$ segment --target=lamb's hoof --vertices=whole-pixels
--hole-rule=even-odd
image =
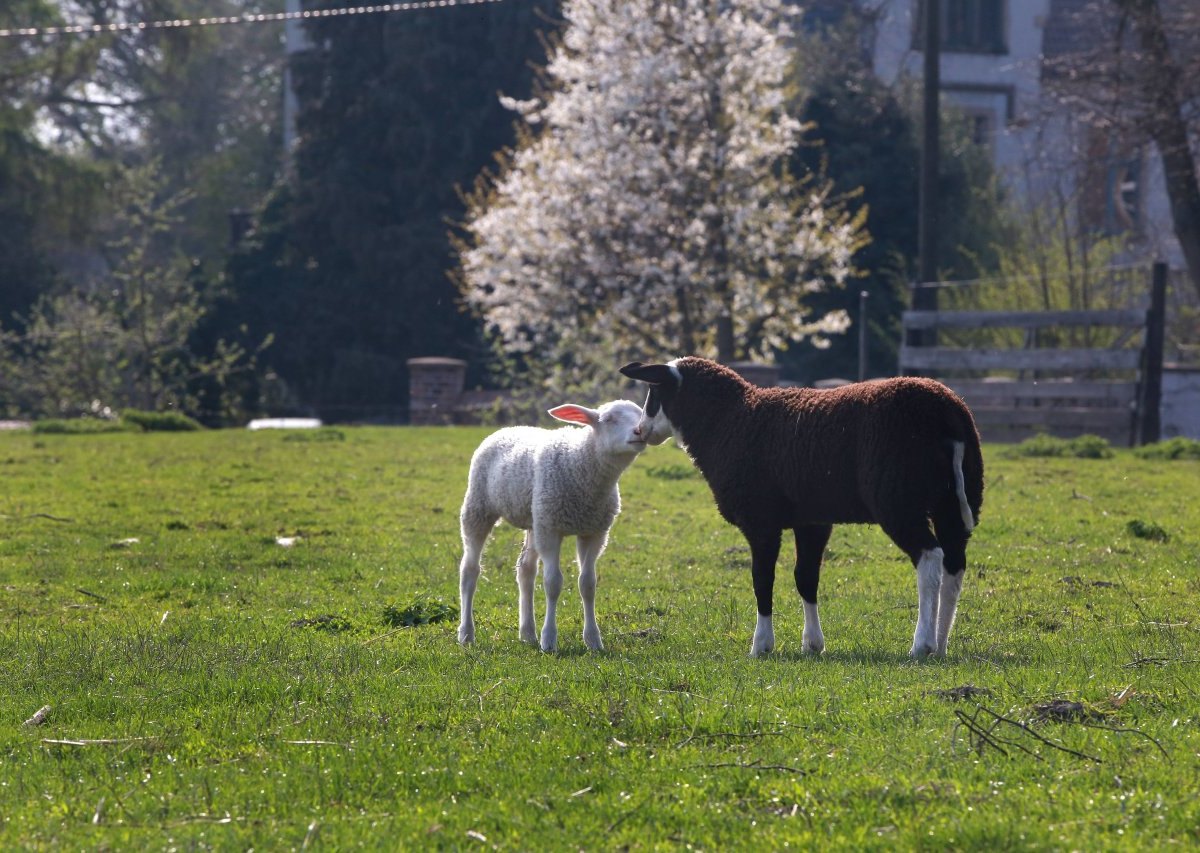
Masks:
[[[810,655],[821,655],[824,651],[825,647],[823,641],[815,642],[809,642],[807,641],[802,644],[802,653]]]
[[[604,647],[598,629],[594,634],[590,634],[584,631],[583,640],[586,646],[589,650],[599,652],[604,651]]]
[[[458,641],[460,645],[468,646],[474,643],[475,637],[474,625],[461,625],[458,630]]]
[[[914,643],[908,655],[915,660],[923,660],[932,657],[936,655],[936,648],[933,644],[927,643]]]
[[[773,641],[769,642],[757,642],[752,643],[750,652],[750,656],[756,658],[760,658],[768,656],[774,649]]]
[[[519,628],[519,636],[521,641],[530,645],[539,645],[539,640],[536,631],[532,626],[527,626]]]
[[[543,630],[540,641],[540,647],[543,652],[552,653],[557,651],[557,632]]]

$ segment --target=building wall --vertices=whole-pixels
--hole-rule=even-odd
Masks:
[[[1167,439],[1179,436],[1200,440],[1200,368],[1167,368],[1163,373],[1162,403],[1160,409],[1162,438]]]
[[[989,116],[990,142],[998,169],[1011,181],[1019,179],[1028,151],[1032,148],[1036,134],[1033,127],[1040,103],[1040,62],[1043,28],[1048,12],[1049,0],[1007,0],[1004,18],[1006,54],[976,54],[942,50],[940,69],[943,98],[969,114]],[[914,80],[921,80],[923,55],[914,39],[917,0],[883,0],[878,6],[874,60],[875,74],[889,86],[906,76]]]
[[[990,142],[998,175],[1015,197],[1032,203],[1053,193],[1063,199],[1090,191],[1080,167],[1089,162],[1089,145],[1095,146],[1093,132],[1064,111],[1062,106],[1043,94],[1041,83],[1042,56],[1047,23],[1059,0],[1007,0],[1004,4],[1005,54],[973,54],[942,50],[940,67],[942,98],[969,114],[989,115]],[[1132,253],[1122,260],[1131,263],[1164,259],[1175,268],[1184,262],[1174,233],[1160,157],[1151,143],[1141,149],[1138,201],[1140,220]],[[921,80],[923,56],[913,36],[918,0],[862,0],[865,6],[877,10],[874,67],[876,75],[890,86],[905,78]],[[941,0],[943,7],[956,0]],[[1103,193],[1098,184],[1090,190]]]

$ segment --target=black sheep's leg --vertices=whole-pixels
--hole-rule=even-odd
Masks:
[[[773,601],[773,588],[776,563],[780,548],[782,531],[777,529],[773,531],[743,531],[750,545],[752,556],[752,573],[758,613],[756,626],[752,641],[751,656],[762,656],[772,651],[774,647],[774,636],[772,623]]]
[[[932,515],[935,532],[944,552],[943,571],[938,612],[936,639],[936,654],[945,656],[949,637],[954,622],[958,603],[965,575],[967,543],[971,534],[964,524],[957,499],[952,497],[937,507]]]
[[[937,623],[943,571],[944,553],[926,517],[890,517],[878,521],[886,534],[908,555],[916,570],[918,593],[918,615],[910,656],[918,659],[937,653]]]
[[[807,653],[821,654],[825,646],[818,613],[817,596],[823,554],[832,531],[832,525],[807,525],[795,527],[796,563],[794,574],[797,589],[803,601],[804,619],[802,650]]]

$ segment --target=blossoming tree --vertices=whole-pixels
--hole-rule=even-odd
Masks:
[[[566,25],[543,74],[537,98],[505,103],[521,117],[518,145],[501,156],[499,173],[484,175],[472,195],[460,248],[460,283],[465,302],[482,316],[505,349],[585,375],[627,357],[700,354],[726,361],[766,355],[806,338],[817,345],[850,324],[844,311],[815,317],[805,306],[805,296],[843,283],[852,272],[852,255],[864,241],[861,215],[852,215],[815,176],[792,176],[785,167],[786,155],[799,143],[804,127],[785,112],[784,86],[791,56],[788,6],[778,0],[567,0],[562,7]]]

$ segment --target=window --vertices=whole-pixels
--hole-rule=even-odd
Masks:
[[[1007,43],[1005,35],[1005,0],[940,0],[940,47],[948,52],[999,54],[1007,53]],[[913,47],[918,50],[922,49],[926,2],[918,0],[913,39]]]
[[[948,82],[941,86],[946,102],[953,105],[963,118],[972,141],[976,144],[991,150],[995,155],[995,139],[1013,119],[1015,104],[1015,89],[1010,85]]]

